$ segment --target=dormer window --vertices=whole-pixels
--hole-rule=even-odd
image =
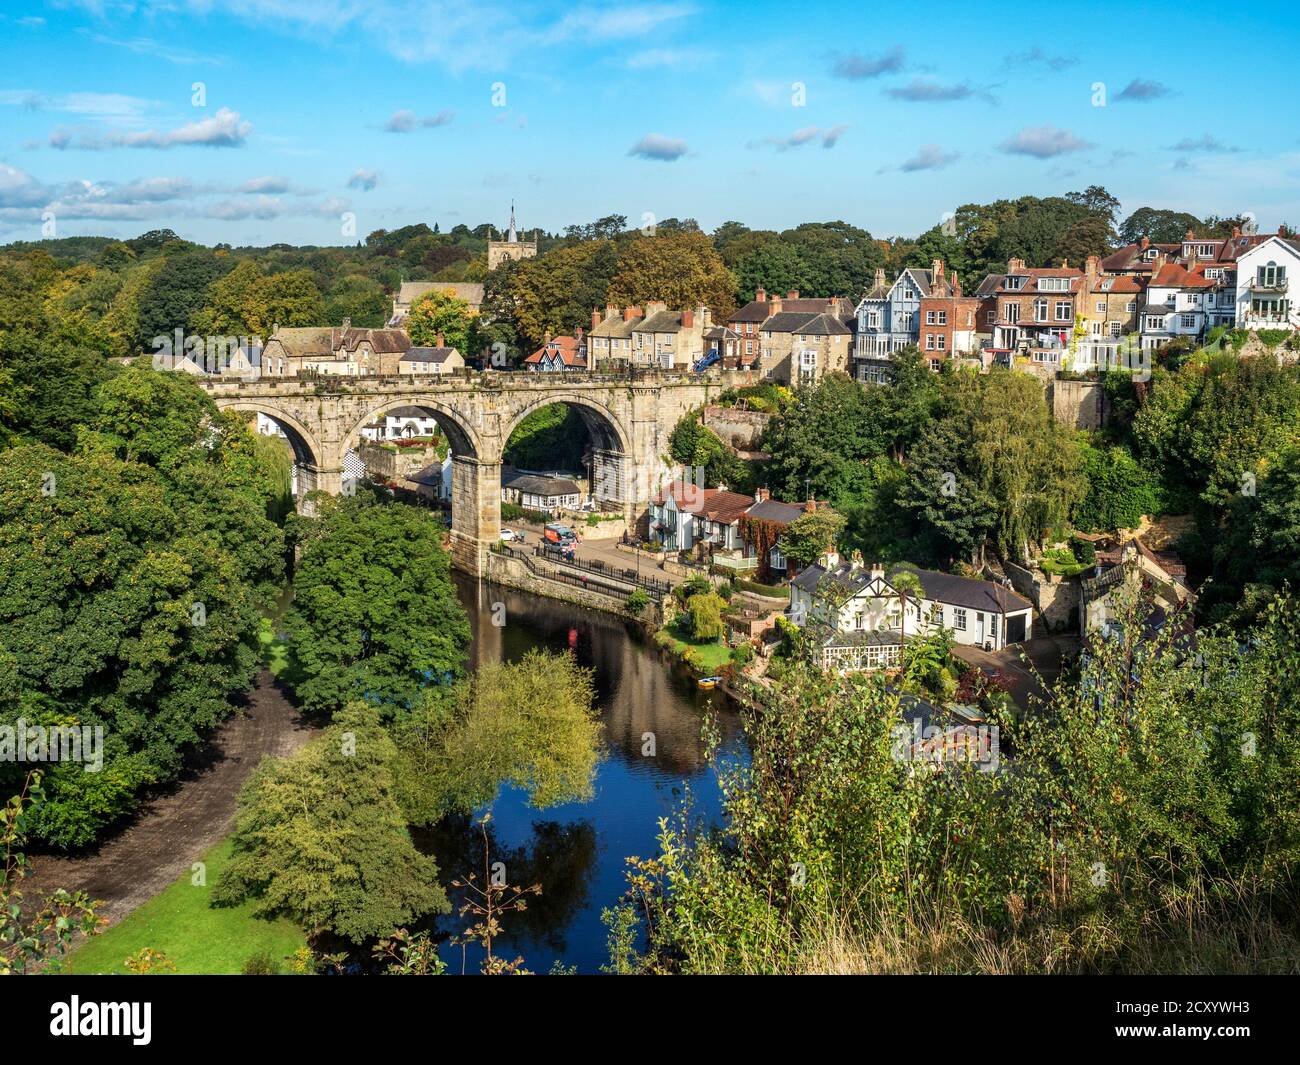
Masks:
[[[1006,279],[1006,287],[1008,290],[1017,291],[1022,289],[1027,279],[1024,275],[1009,275]]]

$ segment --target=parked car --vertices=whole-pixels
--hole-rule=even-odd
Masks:
[[[517,534],[512,530],[504,527],[500,532],[500,539],[505,542],[518,541],[522,542],[522,537]]]

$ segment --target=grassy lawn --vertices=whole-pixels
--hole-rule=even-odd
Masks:
[[[691,652],[690,664],[701,670],[706,674],[716,673],[720,668],[731,662],[731,649],[721,641],[698,641],[685,637],[674,624],[660,629],[655,635],[655,641],[665,647],[684,657],[688,648]]]
[[[275,634],[275,629],[271,619],[262,617],[259,632],[259,640],[264,664],[274,676],[281,677],[288,666],[288,655],[286,642]]]
[[[238,974],[249,957],[264,952],[280,963],[283,971],[289,971],[285,958],[307,943],[303,931],[289,919],[270,921],[252,917],[250,902],[233,908],[210,908],[208,902],[210,888],[229,859],[232,844],[227,839],[204,855],[207,887],[192,886],[189,872],[111,929],[88,940],[68,957],[64,971],[76,975],[129,974],[123,960],[146,947],[160,951],[176,965],[177,974]]]

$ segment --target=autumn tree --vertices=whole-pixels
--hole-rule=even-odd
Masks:
[[[633,239],[620,249],[618,268],[609,288],[608,299],[617,304],[643,304],[652,300],[664,301],[670,309],[692,308],[701,303],[709,307],[715,320],[722,321],[735,309],[734,281],[707,237],[700,232],[679,229]]]

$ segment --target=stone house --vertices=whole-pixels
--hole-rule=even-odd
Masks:
[[[631,326],[631,361],[634,366],[673,370],[690,370],[703,356],[705,347],[704,334],[712,329],[711,312],[707,306],[700,304],[694,308],[675,311],[669,310],[663,301],[649,301],[645,309],[645,316]]]
[[[588,338],[589,357],[594,368],[599,369],[603,363],[612,361],[626,365],[632,363],[632,331],[644,316],[640,307],[628,306],[621,311],[611,304],[606,307],[603,316],[599,310],[593,310],[591,328]]]
[[[401,374],[426,375],[449,374],[465,368],[464,359],[456,348],[440,345],[433,347],[412,347],[402,355],[396,371]]]
[[[1059,268],[1029,268],[1022,259],[1011,258],[1005,273],[985,276],[975,294],[985,301],[986,326],[991,333],[991,351],[1004,365],[1010,365],[1017,354],[1027,356],[1048,374],[1062,368],[1063,359],[1071,345],[1085,293],[1085,279],[1082,271],[1067,265]]]
[[[787,355],[785,339],[764,339],[765,323],[782,314],[802,315],[805,321],[821,314],[830,314],[845,326],[851,339],[852,307],[849,301],[838,297],[826,298],[801,298],[798,290],[790,290],[784,297],[769,293],[759,286],[753,300],[737,310],[728,321],[727,327],[736,337],[737,364],[742,368],[759,368],[768,378],[789,383],[790,377],[775,370],[777,363],[784,365]],[[851,346],[851,340],[844,341],[846,354]],[[781,320],[786,323],[799,321],[792,318]],[[765,346],[768,352],[767,361],[763,362]]]

